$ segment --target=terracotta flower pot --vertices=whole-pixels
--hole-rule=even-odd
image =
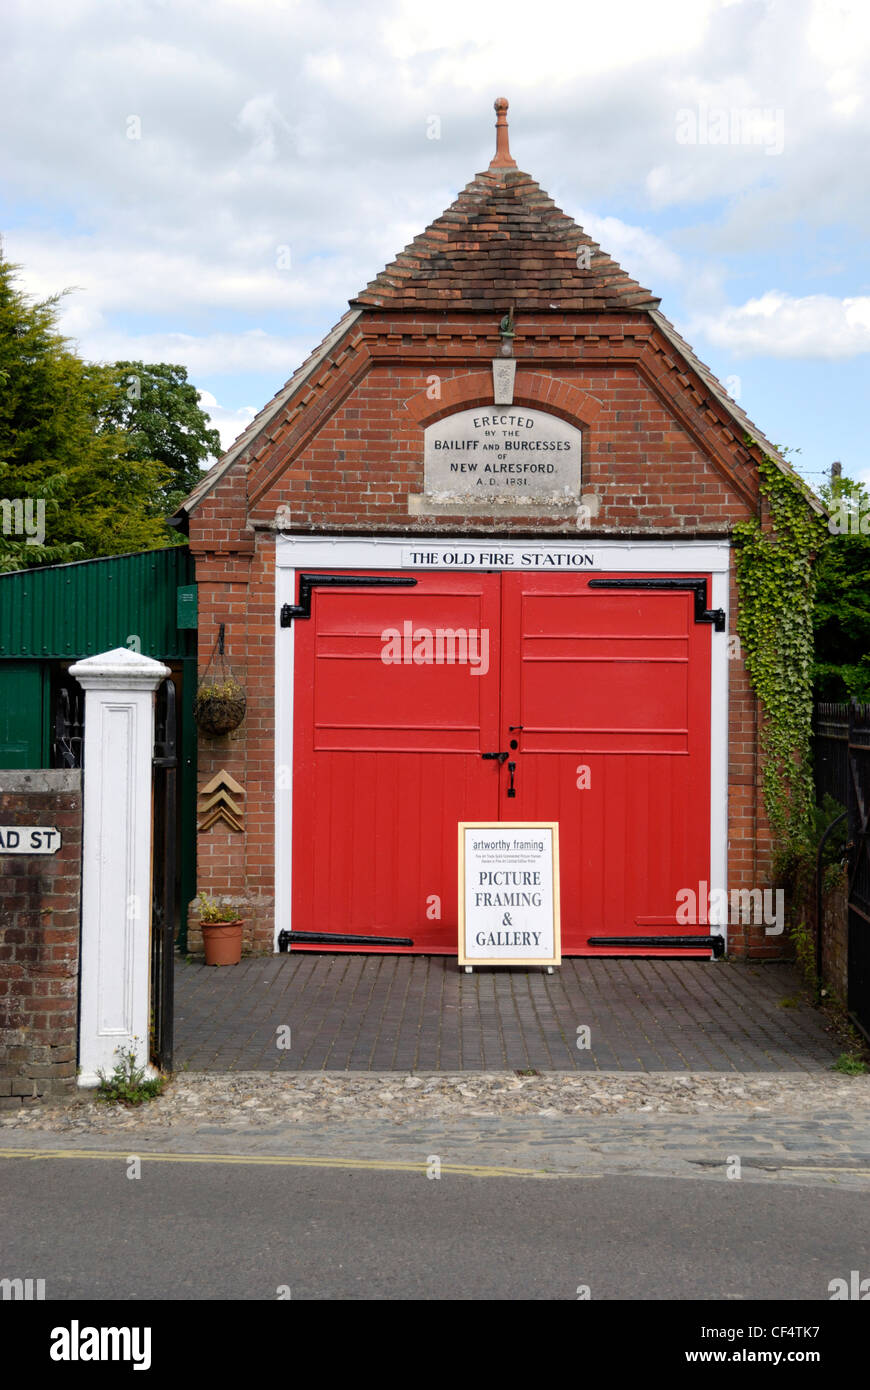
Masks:
[[[206,965],[218,966],[239,964],[241,959],[243,939],[243,920],[237,920],[233,922],[209,923],[201,923],[200,927],[203,939]]]

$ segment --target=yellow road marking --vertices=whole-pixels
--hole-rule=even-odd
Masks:
[[[832,1173],[843,1173],[870,1178],[870,1170],[847,1167],[835,1167],[800,1165],[777,1165],[780,1171]]]
[[[133,1156],[151,1162],[224,1164],[274,1166],[292,1166],[357,1169],[374,1171],[427,1173],[429,1165],[426,1161],[406,1162],[395,1160],[369,1160],[346,1157],[322,1157],[295,1155],[244,1155],[138,1152],[132,1147],[124,1151],[61,1149],[0,1148],[0,1158],[57,1159],[107,1159],[124,1161]],[[518,1177],[549,1179],[561,1176],[590,1177],[598,1174],[561,1173],[542,1170],[442,1163],[439,1171],[444,1174],[484,1177]]]
[[[24,1158],[32,1160],[61,1159],[96,1159],[126,1162],[131,1156],[154,1162],[336,1168],[373,1171],[426,1173],[429,1165],[426,1161],[372,1160],[351,1158],[296,1155],[257,1155],[174,1153],[139,1151],[133,1147],[123,1151],[71,1149],[0,1148],[0,1158]],[[463,1164],[441,1163],[441,1174],[480,1177],[520,1177],[537,1179],[572,1178],[597,1178],[603,1174]],[[870,1170],[847,1167],[776,1164],[775,1171],[805,1172],[839,1174],[870,1178]]]

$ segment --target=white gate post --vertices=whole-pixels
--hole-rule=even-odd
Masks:
[[[152,762],[154,731],[154,691],[170,671],[164,664],[121,647],[77,662],[69,670],[85,690],[83,802],[81,988],[78,1085],[97,1086],[101,1069],[110,1074],[117,1060],[116,1048],[133,1049],[137,1064],[149,1067],[150,933],[152,827]]]

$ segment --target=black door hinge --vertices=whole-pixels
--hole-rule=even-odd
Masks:
[[[671,577],[651,578],[637,578],[621,577],[612,579],[602,578],[594,578],[589,581],[589,588],[612,589],[675,591],[688,591],[694,593],[694,619],[696,623],[707,622],[712,624],[717,632],[725,632],[725,614],[723,609],[710,610],[707,606],[707,579],[702,577],[680,578]]]
[[[299,589],[299,604],[283,604],[280,611],[280,627],[289,627],[294,618],[310,618],[311,614],[312,591],[314,587],[404,587],[415,586],[418,581],[413,577],[369,576],[349,574],[315,573],[302,572],[300,576]]]

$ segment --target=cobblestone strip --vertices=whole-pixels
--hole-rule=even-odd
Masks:
[[[233,1125],[250,1109],[257,1124],[296,1118],[314,1122],[348,1117],[348,1105],[359,1120],[372,1116],[400,1124],[413,1120],[487,1118],[654,1115],[664,1117],[721,1115],[733,1120],[794,1119],[815,1128],[820,1136],[840,1122],[861,1128],[870,1142],[870,1075],[847,1077],[835,1073],[797,1074],[792,1072],[736,1074],[696,1073],[548,1072],[525,1078],[513,1071],[441,1073],[328,1071],[315,1072],[179,1073],[160,1097],[138,1108],[101,1105],[86,1091],[71,1100],[0,1113],[0,1125],[7,1128],[110,1131],[114,1129],[181,1123],[196,1117],[218,1125]],[[379,1097],[385,1088],[392,1093],[387,1108]]]

